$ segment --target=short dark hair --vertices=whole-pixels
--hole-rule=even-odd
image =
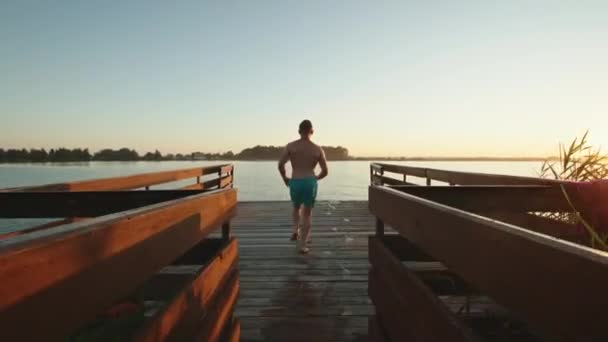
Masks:
[[[299,128],[299,133],[302,134],[306,134],[311,132],[313,128],[312,124],[310,120],[304,120],[300,123]]]

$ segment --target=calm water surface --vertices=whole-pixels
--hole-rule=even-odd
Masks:
[[[190,162],[166,161],[168,162],[99,162],[43,164],[0,164],[0,188],[72,181],[184,168],[218,164],[223,162],[198,161]],[[275,162],[240,162],[233,162],[235,169],[235,185],[238,189],[239,200],[247,201],[268,200],[289,200],[288,193],[279,176]],[[369,162],[359,161],[329,162],[330,175],[320,183],[319,200],[363,200],[367,198],[367,187],[369,183]],[[528,176],[536,176],[541,164],[540,162],[391,162],[397,164],[453,170]],[[192,183],[193,179],[164,186],[151,187],[157,189],[174,187],[183,184]],[[424,184],[424,180],[411,177],[409,181]]]

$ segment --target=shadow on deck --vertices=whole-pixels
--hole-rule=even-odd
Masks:
[[[238,206],[238,215],[233,221],[233,234],[239,239],[240,257],[239,263],[241,292],[235,315],[242,321],[241,341],[367,341],[368,318],[375,311],[368,296],[367,285],[369,264],[367,254],[368,235],[373,234],[375,222],[368,209],[367,201],[325,201],[318,203],[313,213],[312,250],[308,256],[297,255],[294,242],[289,241],[291,231],[290,202],[241,202]]]

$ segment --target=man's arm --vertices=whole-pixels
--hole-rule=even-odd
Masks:
[[[321,172],[318,176],[317,174],[317,179],[320,180],[324,178],[328,175],[328,169],[326,157],[323,149],[320,146],[320,151],[319,164],[321,168]]]
[[[289,154],[288,147],[285,147],[285,148],[282,153],[278,164],[278,168],[281,176],[285,184],[288,185],[289,181],[289,179],[286,175],[285,165],[289,159]]]

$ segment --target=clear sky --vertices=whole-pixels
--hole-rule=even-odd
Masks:
[[[0,4],[0,147],[131,147],[142,152],[159,148],[163,153],[237,150],[257,144],[283,144],[295,137],[299,120],[309,117],[316,126],[316,140],[321,144],[347,146],[354,155],[460,156],[483,155],[544,155],[553,153],[558,141],[567,141],[589,128],[592,143],[608,147],[608,1],[511,0],[507,1],[311,1],[103,1],[3,0]]]

